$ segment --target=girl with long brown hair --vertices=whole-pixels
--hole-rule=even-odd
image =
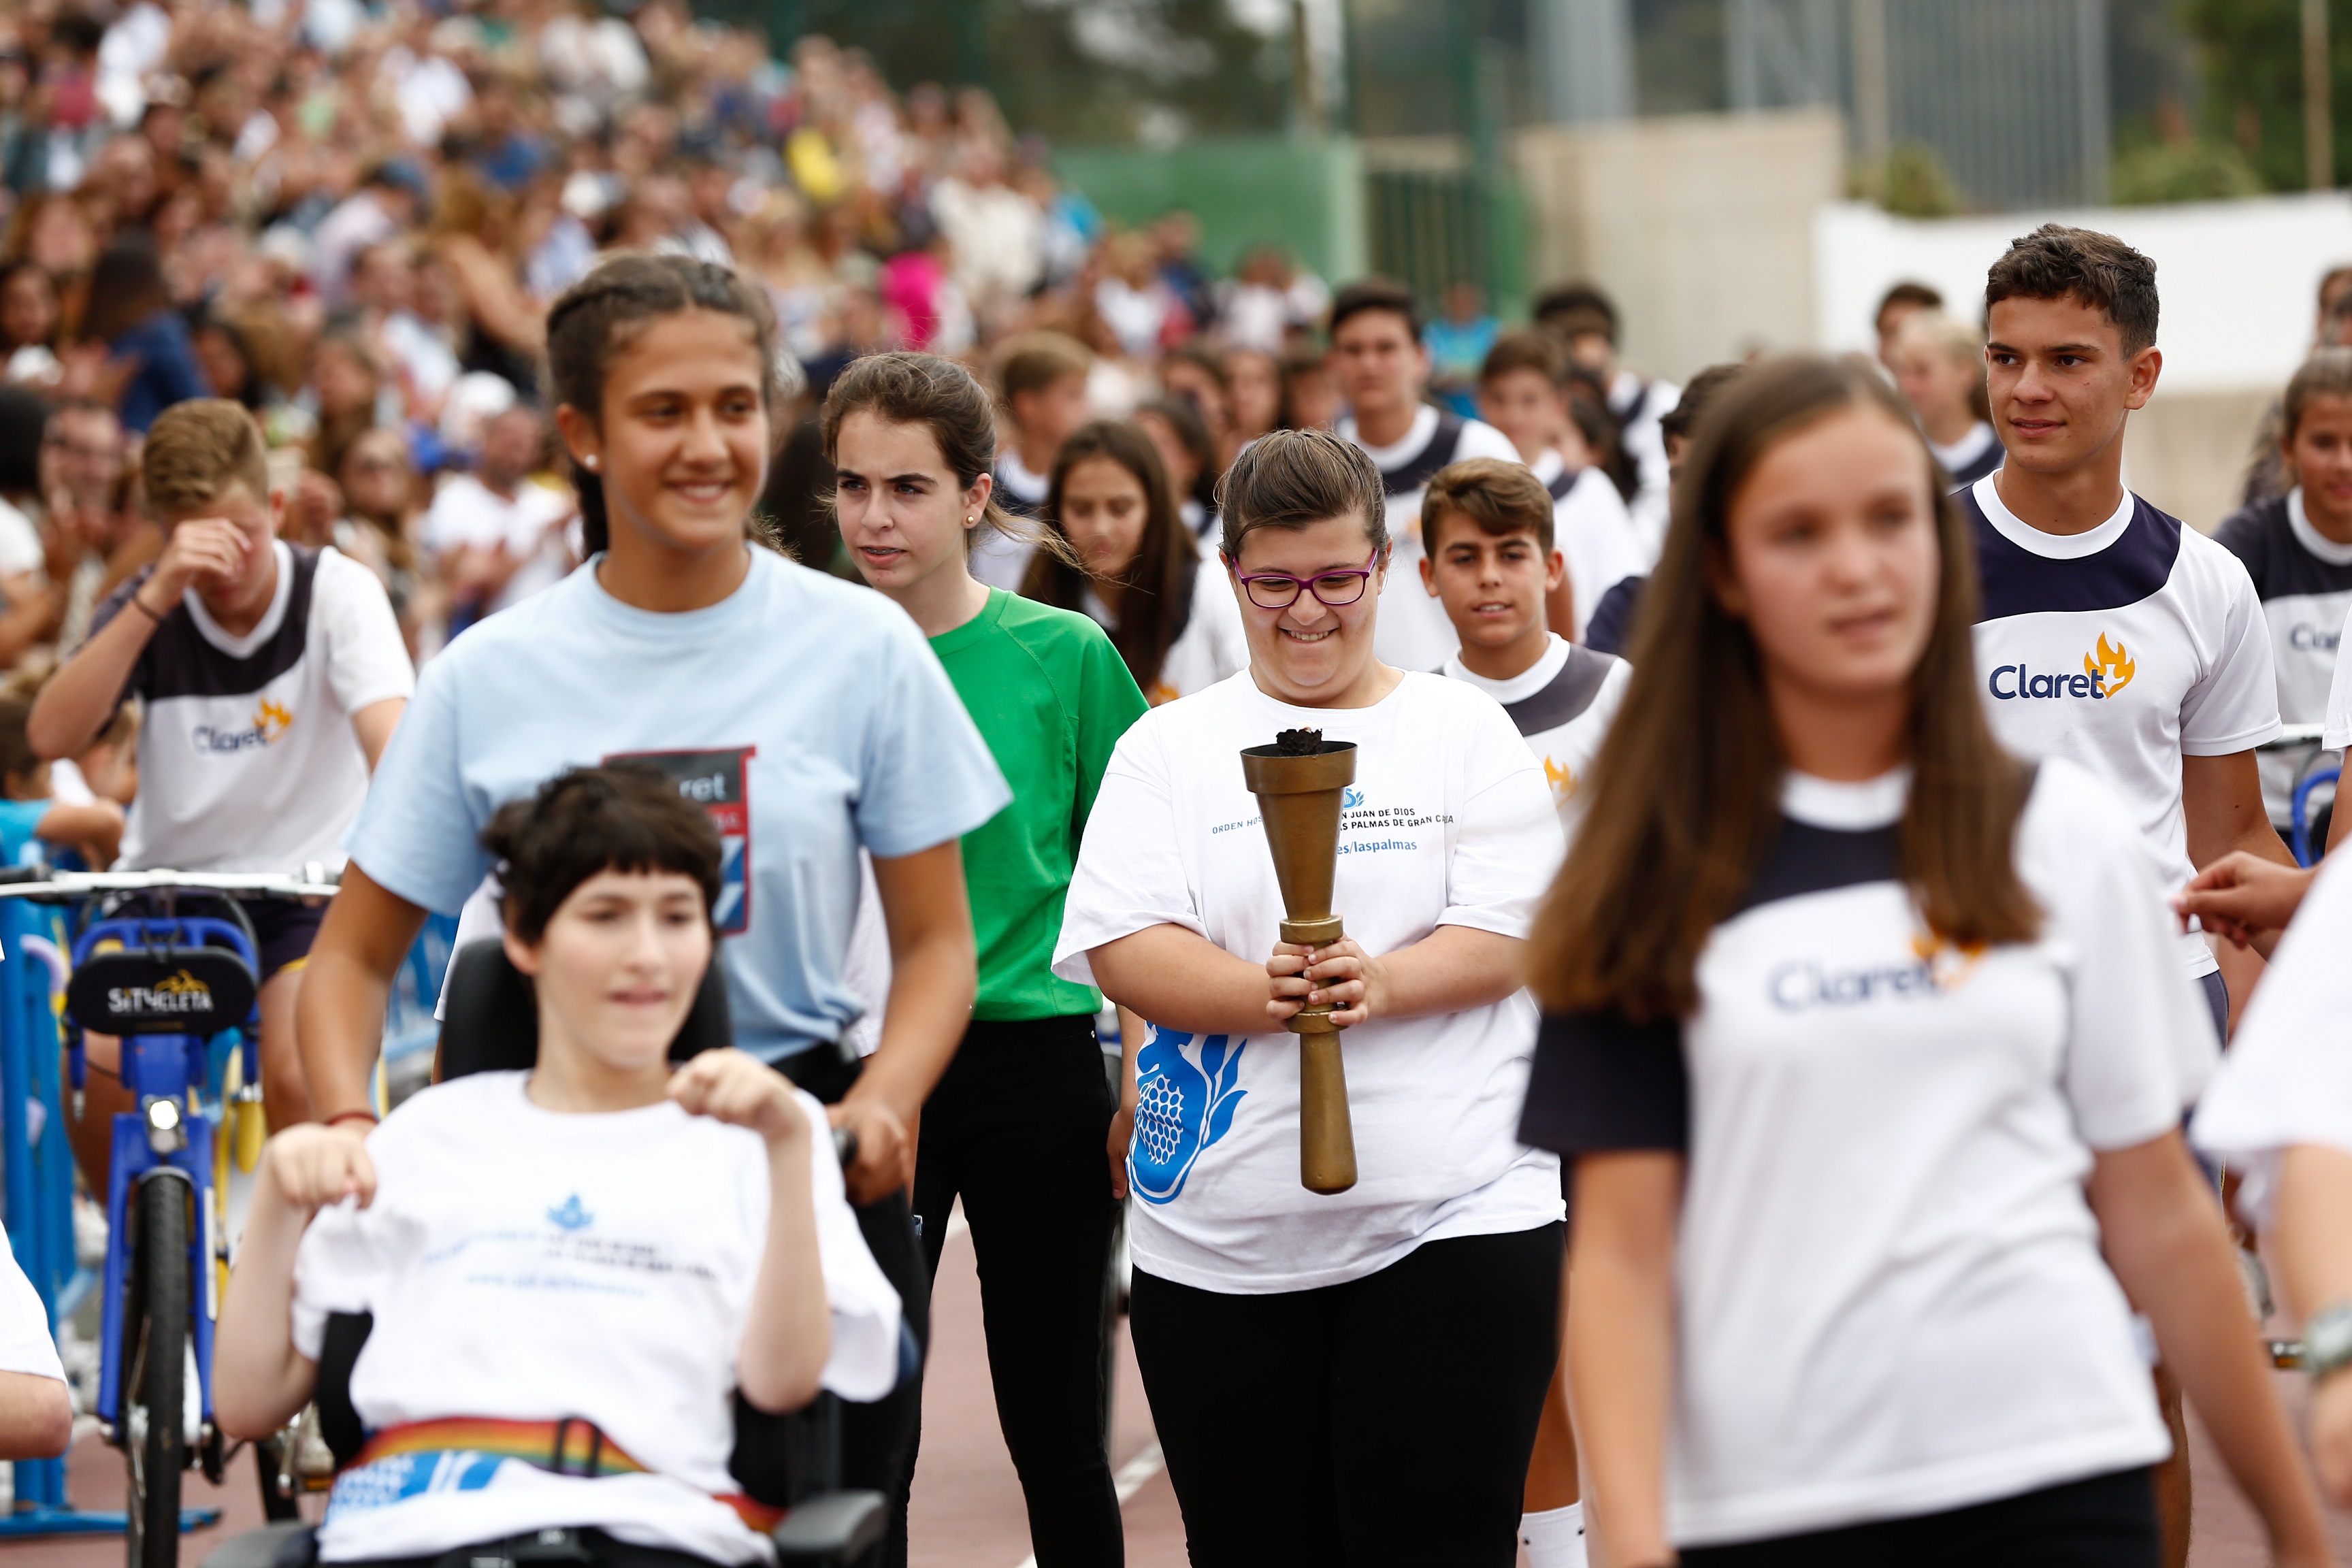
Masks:
[[[2030,770],[1995,744],[1975,695],[1970,628],[1977,599],[1971,541],[1906,410],[1866,371],[1801,358],[1747,372],[1707,414],[1679,478],[1674,522],[1632,647],[1633,687],[1591,775],[1573,848],[1530,946],[1535,990],[1548,1009],[1520,1135],[1575,1162],[1569,1360],[1596,1526],[1613,1568],[1672,1563],[2156,1563],[2159,1535],[2147,1468],[2169,1448],[2126,1298],[2136,1303],[2268,1528],[2278,1563],[2326,1560],[2315,1494],[2269,1385],[2220,1214],[2180,1144],[2179,1121],[2215,1059],[2208,1016],[2180,971],[2144,850],[2105,787],[2063,760]]]
[[[1029,599],[1088,615],[1103,626],[1147,699],[1155,705],[1213,685],[1248,665],[1247,641],[1229,584],[1206,571],[1192,535],[1177,511],[1162,460],[1150,437],[1134,424],[1102,420],[1081,427],[1059,450],[1051,477],[1042,525],[1066,542],[1081,565],[1045,551],[1034,556],[1021,591]]]

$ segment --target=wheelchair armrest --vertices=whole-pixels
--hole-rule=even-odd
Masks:
[[[861,1560],[883,1537],[887,1521],[886,1500],[880,1492],[855,1490],[817,1494],[797,1503],[772,1536],[782,1565],[825,1565],[829,1568],[848,1568]],[[251,1568],[274,1568],[258,1563]]]
[[[316,1561],[315,1526],[299,1520],[274,1522],[228,1539],[202,1560],[201,1568],[307,1568]]]

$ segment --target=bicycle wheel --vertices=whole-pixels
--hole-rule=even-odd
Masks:
[[[137,1224],[124,1390],[124,1446],[129,1473],[127,1560],[130,1568],[177,1568],[182,1479],[188,1460],[184,1420],[184,1367],[192,1299],[187,1191],[181,1180],[156,1175],[142,1184],[134,1200]]]

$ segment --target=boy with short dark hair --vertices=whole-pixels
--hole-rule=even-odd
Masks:
[[[1570,642],[1548,628],[1545,600],[1566,572],[1548,492],[1524,466],[1479,458],[1451,465],[1433,477],[1423,497],[1421,527],[1429,553],[1419,568],[1427,591],[1440,601],[1460,643],[1440,673],[1472,684],[1498,700],[1544,767],[1556,801],[1563,809],[1599,749],[1632,676],[1630,664]]]
[[[2121,476],[2125,424],[2153,393],[2161,367],[2155,264],[2117,239],[2090,231],[2048,224],[2015,242],[1988,273],[1989,397],[2006,455],[2002,467],[1956,495],[1975,526],[1983,598],[1975,647],[1995,734],[2021,754],[2064,754],[2116,785],[2171,886],[2232,849],[2290,861],[2264,811],[2254,749],[2281,731],[2264,617],[2244,565],[2225,548],[2125,489]],[[2182,960],[2205,987],[2218,1034],[2226,1029],[2227,990],[2200,933],[2182,937]]]
[[[1349,285],[1335,296],[1330,315],[1330,363],[1348,413],[1338,421],[1337,433],[1363,450],[1381,475],[1389,512],[1408,521],[1395,542],[1395,558],[1385,586],[1376,628],[1376,647],[1382,661],[1403,669],[1433,670],[1455,648],[1455,638],[1436,605],[1412,584],[1423,554],[1418,526],[1423,491],[1433,474],[1453,462],[1480,456],[1517,462],[1518,454],[1507,437],[1488,425],[1438,407],[1423,400],[1433,362],[1423,338],[1420,309],[1409,289],[1392,280],[1373,277]]]
[[[994,471],[994,498],[1009,513],[1021,518],[1037,518],[1045,500],[1055,461],[1064,443],[1090,416],[1087,387],[1095,361],[1082,343],[1058,331],[1038,331],[1013,337],[1001,347],[995,359],[994,391],[1011,437],[1000,452]],[[1018,595],[1034,546],[990,528],[975,538],[970,558],[971,574],[984,584]]]
[[[373,1315],[348,1387],[369,1442],[337,1479],[316,1542],[325,1563],[459,1553],[512,1562],[518,1544],[580,1563],[762,1563],[782,1497],[748,1497],[730,1469],[737,1397],[772,1415],[802,1407],[824,1385],[854,1399],[874,1399],[896,1383],[900,1304],[860,1240],[820,1103],[743,1051],[712,1047],[675,1068],[668,1059],[713,957],[721,847],[709,816],[650,765],[571,769],[495,815],[482,840],[503,862],[504,951],[532,984],[539,1042],[532,1069],[476,1072],[418,1092],[361,1142],[318,1125],[280,1131],[266,1147],[216,1343],[221,1428],[242,1438],[271,1434],[312,1397],[331,1314]]]
[[[243,406],[224,399],[197,399],[165,409],[149,431],[140,458],[148,505],[169,533],[162,555],[111,594],[92,617],[91,634],[37,696],[26,729],[34,751],[48,760],[81,754],[133,694],[145,703],[138,741],[139,784],[122,847],[123,868],[294,873],[310,862],[340,867],[342,837],[356,817],[372,772],[414,688],[414,670],[383,585],[370,569],[332,549],[295,548],[278,538],[287,495],[272,486],[260,431]],[[311,1114],[292,1031],[299,975],[323,910],[275,900],[249,909],[260,940],[263,1089],[271,1125],[289,1127]],[[92,1076],[89,1113],[103,1128],[121,1091],[110,1077]]]
[[[1655,560],[1669,521],[1670,478],[1658,422],[1680,397],[1679,388],[1661,379],[1646,379],[1620,362],[1621,315],[1615,302],[1598,285],[1573,282],[1549,289],[1538,301],[1533,314],[1538,326],[1560,336],[1570,363],[1593,377],[1601,388],[1607,408],[1619,426],[1621,445],[1634,465],[1638,488],[1629,505],[1647,560]]]
[[[1562,584],[1553,595],[1549,613],[1552,627],[1580,643],[1593,609],[1615,584],[1643,570],[1645,563],[1625,504],[1610,477],[1596,464],[1574,420],[1564,382],[1562,357],[1554,339],[1540,331],[1521,330],[1499,336],[1481,366],[1477,404],[1482,416],[1508,437],[1554,503],[1553,533],[1568,566]]]

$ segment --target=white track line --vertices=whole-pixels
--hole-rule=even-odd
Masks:
[[[1115,1495],[1121,1507],[1164,1468],[1164,1456],[1160,1446],[1156,1439],[1150,1442],[1122,1467],[1114,1476]],[[1022,1561],[1015,1568],[1036,1568],[1036,1559],[1033,1553]]]

